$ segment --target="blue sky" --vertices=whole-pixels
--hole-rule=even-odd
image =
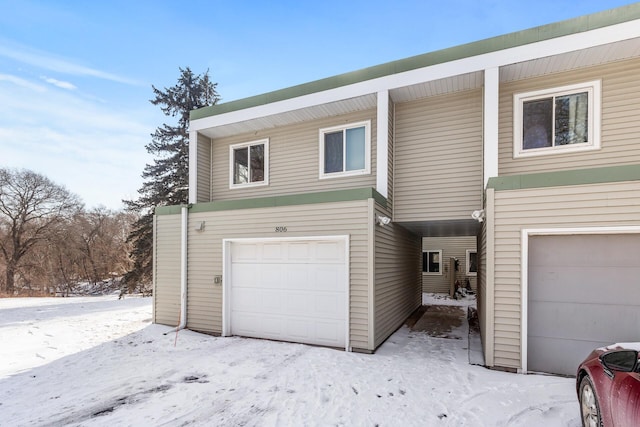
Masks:
[[[89,208],[101,205],[119,210],[122,198],[136,198],[144,165],[151,161],[144,148],[156,126],[172,122],[148,101],[153,97],[151,86],[167,87],[176,83],[180,67],[189,66],[196,74],[208,70],[225,102],[443,48],[504,34],[632,3],[628,1],[520,0],[380,1],[322,1],[310,3],[302,1],[197,1],[143,0],[66,1],[0,0],[0,167],[26,168],[39,172],[79,195]]]

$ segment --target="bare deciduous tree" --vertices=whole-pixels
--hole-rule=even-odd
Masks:
[[[37,244],[45,240],[56,225],[82,207],[78,198],[63,187],[54,183],[44,176],[28,170],[0,169],[0,254],[4,261],[5,273],[4,290],[8,293],[13,293],[16,275],[23,259],[32,249]]]

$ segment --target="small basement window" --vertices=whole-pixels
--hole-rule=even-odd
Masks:
[[[370,121],[366,121],[342,126],[320,129],[319,134],[320,144],[320,166],[320,179],[346,176],[361,175],[370,173],[371,142]]]
[[[428,274],[438,275],[442,275],[442,270],[441,265],[442,261],[442,250],[427,250],[423,252],[423,273]]]
[[[268,185],[268,139],[263,140],[232,145],[230,147],[230,188],[237,188],[264,185]]]
[[[466,250],[466,275],[471,276],[477,276],[478,266],[477,250]]]
[[[514,158],[532,156],[600,149],[600,116],[601,82],[597,80],[584,83],[518,94],[514,94]]]

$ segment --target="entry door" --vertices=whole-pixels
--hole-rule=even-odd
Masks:
[[[346,342],[347,324],[348,267],[344,240],[293,240],[279,241],[231,242],[230,328],[233,335],[306,343],[335,347],[344,347]]]

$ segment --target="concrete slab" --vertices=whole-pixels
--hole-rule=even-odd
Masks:
[[[447,339],[464,340],[469,353],[469,364],[484,366],[484,359],[482,349],[479,326],[475,304],[463,305],[446,305],[450,301],[444,300],[445,305],[431,304],[423,305],[408,319],[407,324],[411,331],[424,333],[432,337]]]

